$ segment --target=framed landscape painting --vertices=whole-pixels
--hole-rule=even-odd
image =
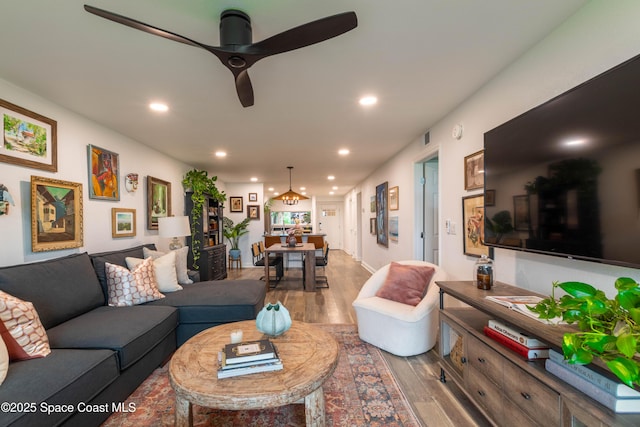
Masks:
[[[89,199],[99,199],[115,201],[120,200],[119,185],[119,155],[115,153],[93,145],[88,145]]]
[[[41,115],[0,99],[0,114],[3,120],[3,128],[2,143],[0,147],[0,161],[17,165],[53,172],[57,172],[57,122]]]
[[[75,248],[83,245],[83,217],[82,184],[41,177],[31,176],[31,225],[32,251],[37,252]]]
[[[136,234],[136,209],[112,208],[112,238],[129,237],[134,237]]]
[[[149,176],[147,178],[147,229],[158,230],[158,218],[171,216],[171,184],[172,183]]]

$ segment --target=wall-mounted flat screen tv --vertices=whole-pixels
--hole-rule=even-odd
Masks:
[[[485,193],[485,244],[492,246],[569,257],[637,268],[640,267],[640,55],[485,133],[484,139]]]

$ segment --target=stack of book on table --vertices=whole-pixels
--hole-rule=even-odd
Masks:
[[[491,319],[484,328],[484,334],[495,341],[512,350],[529,360],[544,359],[549,357],[549,346],[545,343],[529,335],[525,332],[512,325],[508,324],[504,322]]]
[[[618,381],[613,380],[583,365],[575,364],[571,364],[564,360],[564,356],[560,353],[550,349],[549,360],[548,358],[545,363],[546,370],[603,405],[617,413],[640,413],[640,392],[623,384]]]
[[[225,378],[256,373],[283,370],[282,362],[279,357],[276,348],[271,341],[267,339],[233,344],[227,344],[219,354],[219,367],[217,373],[218,378]]]

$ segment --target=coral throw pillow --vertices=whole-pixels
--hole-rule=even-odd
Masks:
[[[108,304],[111,306],[132,306],[159,299],[164,298],[164,294],[160,293],[157,287],[152,259],[148,258],[141,263],[131,272],[126,268],[115,264],[105,263],[105,267],[108,290]]]
[[[435,272],[434,267],[430,266],[409,265],[392,262],[390,266],[388,274],[382,287],[376,292],[376,296],[405,304],[414,306],[418,305],[426,293],[429,284]]]
[[[9,360],[14,361],[45,357],[51,352],[48,339],[46,332],[32,303],[21,300],[0,290],[0,333],[8,351]]]

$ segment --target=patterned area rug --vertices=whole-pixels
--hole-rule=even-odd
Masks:
[[[315,324],[335,336],[340,346],[340,355],[336,371],[324,384],[327,426],[355,426],[416,427],[420,425],[404,395],[400,389],[379,349],[361,341],[355,325]],[[102,427],[136,426],[174,426],[174,394],[168,379],[168,365],[158,369],[130,396],[125,405],[135,404],[136,412],[113,414]],[[267,410],[229,411],[206,408],[194,405],[194,426],[236,427],[241,426],[281,426],[292,427],[305,425],[304,404],[295,404]]]

